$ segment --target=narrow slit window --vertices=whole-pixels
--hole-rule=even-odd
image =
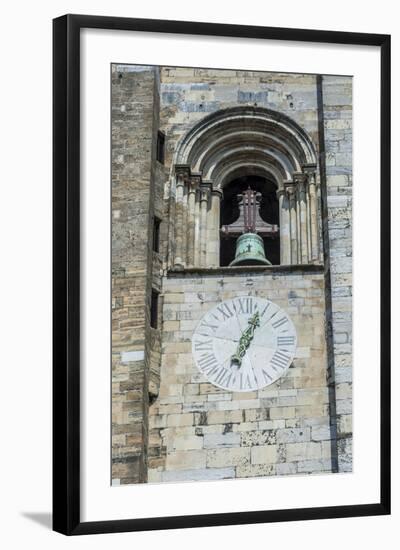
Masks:
[[[153,228],[153,251],[158,253],[160,249],[160,227],[161,221],[158,217],[154,217]]]
[[[151,296],[150,321],[150,326],[155,329],[158,328],[158,305],[159,293],[155,290],[153,288]]]
[[[164,164],[165,141],[165,135],[162,131],[158,131],[157,140],[157,161],[161,163],[162,164]]]

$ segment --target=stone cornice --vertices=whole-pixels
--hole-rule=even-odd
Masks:
[[[168,270],[167,275],[169,277],[177,277],[196,275],[227,275],[242,275],[248,272],[249,276],[262,273],[279,274],[289,274],[294,272],[315,273],[324,273],[324,264],[297,264],[295,265],[275,265],[243,266],[226,266],[203,268],[197,267],[181,269],[172,269]]]

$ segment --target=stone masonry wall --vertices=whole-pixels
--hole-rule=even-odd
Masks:
[[[279,268],[262,270],[247,268],[247,273],[228,269],[205,273],[171,274],[163,280],[163,335],[160,394],[156,402],[150,407],[149,482],[209,479],[324,472],[332,472],[332,456],[326,357],[324,280],[323,269],[311,273],[304,270],[289,272]],[[241,295],[253,295],[268,298],[286,310],[294,322],[298,335],[298,347],[293,365],[285,376],[265,389],[245,393],[224,391],[210,384],[198,370],[193,361],[191,351],[191,339],[193,332],[203,314],[220,301]]]
[[[149,304],[152,282],[152,255],[151,244],[154,202],[154,156],[159,113],[157,79],[158,70],[152,67],[113,66],[112,75],[112,299],[112,476],[113,484],[143,482],[147,480],[147,462],[149,387],[150,362],[152,343],[158,341],[150,337],[149,318]]]
[[[162,67],[161,73],[160,104],[161,102],[160,125],[166,132],[166,165],[171,166],[172,160],[178,141],[191,127],[205,116],[217,110],[244,105],[255,105],[279,111],[295,120],[308,134],[318,150],[318,125],[316,75],[270,73],[262,72],[170,67]]]
[[[352,471],[352,77],[322,76],[323,124],[326,172],[326,225],[328,241],[326,262],[330,271],[331,293],[331,316],[333,339],[333,352],[329,367],[335,393],[338,447],[338,467],[340,472]]]

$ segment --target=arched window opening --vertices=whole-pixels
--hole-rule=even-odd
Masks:
[[[236,107],[215,112],[202,119],[183,137],[176,150],[169,184],[173,199],[170,210],[169,264],[176,269],[199,267],[204,268],[233,265],[254,265],[261,256],[260,264],[289,265],[316,263],[321,262],[320,235],[320,221],[321,215],[316,153],[309,137],[296,122],[280,113],[257,107]],[[259,228],[240,228],[237,222],[240,207],[244,213],[254,212],[255,204]],[[254,263],[243,263],[252,261],[253,251],[256,256]],[[237,225],[229,230],[225,230],[232,223]],[[274,226],[272,230],[268,230],[267,224]],[[242,202],[237,201],[240,194]]]
[[[240,212],[239,209],[239,196],[248,189],[252,189],[261,195],[259,205],[259,215],[262,221],[272,225],[279,226],[279,205],[276,193],[276,185],[272,180],[262,177],[254,175],[250,175],[237,178],[224,187],[220,213],[220,228],[231,226],[239,219]],[[231,233],[222,230],[220,241],[220,266],[228,266],[235,259],[236,243],[240,233],[232,231]],[[280,265],[280,245],[279,232],[267,233],[255,230],[263,240],[265,255],[272,265]]]

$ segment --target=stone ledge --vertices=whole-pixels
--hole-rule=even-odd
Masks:
[[[256,275],[261,273],[284,274],[296,272],[313,273],[324,273],[324,264],[298,264],[296,265],[278,265],[242,266],[238,266],[228,267],[230,266],[211,267],[201,268],[203,267],[183,268],[180,269],[172,268],[167,271],[167,277],[180,277],[188,275],[242,275],[243,273]]]

